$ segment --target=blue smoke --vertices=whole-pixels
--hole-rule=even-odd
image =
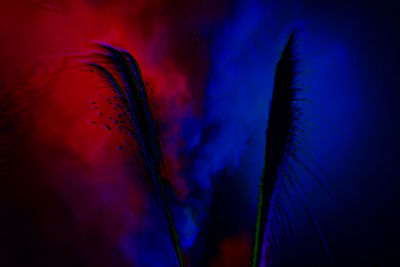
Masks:
[[[188,204],[196,216],[197,229],[201,229],[203,220],[207,217],[208,208],[212,200],[216,175],[227,169],[241,174],[237,197],[250,205],[250,209],[237,211],[248,217],[249,229],[255,222],[258,184],[263,165],[266,126],[272,92],[275,67],[291,28],[295,25],[303,26],[298,50],[300,58],[301,78],[302,87],[306,89],[303,95],[313,103],[303,105],[303,118],[305,125],[316,125],[305,138],[310,145],[307,150],[315,160],[336,178],[341,175],[334,170],[339,158],[348,160],[349,150],[352,144],[357,141],[357,135],[364,122],[359,120],[361,114],[366,108],[364,104],[359,72],[355,71],[359,67],[356,62],[357,54],[348,39],[341,32],[341,26],[326,25],[325,18],[305,3],[294,3],[287,1],[252,1],[239,2],[231,9],[227,19],[212,33],[210,73],[205,95],[204,113],[202,117],[189,119],[184,124],[184,134],[187,145],[185,153],[193,160],[185,174],[195,192],[200,191],[199,195],[189,197]],[[324,216],[323,207],[332,207],[332,203],[319,186],[305,170],[298,168],[305,190],[313,196],[312,202],[318,195],[317,216]],[[304,214],[297,218],[301,224],[305,222]],[[195,232],[191,232],[191,240],[196,237]]]
[[[240,3],[232,9],[226,21],[214,31],[211,46],[211,69],[205,95],[204,113],[202,118],[187,120],[184,133],[187,144],[187,154],[192,153],[193,161],[186,175],[196,189],[202,191],[201,198],[193,198],[188,201],[194,210],[198,211],[197,222],[200,228],[202,221],[207,215],[207,209],[213,197],[212,193],[215,176],[225,169],[239,170],[243,174],[240,182],[243,186],[240,195],[245,203],[250,202],[253,209],[250,213],[255,212],[257,203],[256,198],[259,179],[263,166],[265,135],[269,105],[271,99],[275,67],[293,22],[277,20],[277,3],[266,4],[256,1],[248,1],[244,3]]]

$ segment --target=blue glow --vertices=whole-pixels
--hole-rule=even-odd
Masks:
[[[273,1],[265,2],[253,0],[238,4],[223,24],[213,35],[211,47],[211,70],[207,89],[203,117],[194,121],[188,121],[185,136],[196,156],[190,178],[197,182],[205,191],[212,192],[212,178],[224,169],[229,169],[242,173],[240,193],[243,202],[250,202],[252,209],[238,211],[252,218],[256,212],[257,190],[263,163],[266,124],[272,90],[275,67],[291,27],[295,25],[303,25],[298,52],[301,60],[300,66],[303,71],[301,82],[306,90],[302,95],[313,102],[305,103],[302,118],[306,124],[315,125],[306,139],[310,145],[308,151],[314,159],[336,179],[326,186],[334,187],[341,183],[341,174],[337,172],[338,161],[351,162],[351,148],[357,141],[359,130],[366,124],[359,116],[366,110],[360,74],[356,69],[361,69],[357,62],[358,56],[348,38],[343,35],[339,26],[325,25],[320,15],[305,9],[305,4],[294,4],[283,1]],[[306,192],[311,195],[312,205],[316,211],[317,219],[329,216],[333,203],[305,170],[298,169],[299,174],[304,184]],[[208,207],[211,197],[204,197],[202,204],[197,202],[197,208]],[[304,224],[303,215],[297,216],[291,208],[290,216],[298,220],[297,224]],[[248,223],[250,228],[254,222],[249,219]]]

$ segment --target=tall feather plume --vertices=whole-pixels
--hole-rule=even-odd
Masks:
[[[301,147],[303,140],[301,135],[302,131],[298,125],[300,114],[300,108],[299,103],[302,99],[298,97],[299,89],[297,86],[299,70],[298,69],[299,60],[296,54],[297,35],[300,29],[294,28],[291,32],[276,67],[274,82],[273,93],[266,135],[266,143],[264,159],[264,166],[260,180],[256,228],[253,251],[252,262],[252,267],[266,266],[270,266],[271,252],[273,245],[277,245],[277,240],[271,228],[273,227],[271,222],[275,212],[279,213],[277,217],[281,221],[280,215],[285,207],[282,203],[280,193],[285,193],[290,197],[288,188],[291,187],[295,189],[301,186],[301,182],[288,161],[292,160],[299,163],[318,180],[312,172],[299,158],[298,153],[302,151]],[[303,203],[310,218],[321,243],[329,259],[331,259],[328,249],[303,192],[300,192]],[[295,191],[302,191],[301,188]]]
[[[187,266],[182,251],[174,222],[171,213],[166,193],[165,182],[161,177],[160,166],[162,163],[162,155],[160,147],[160,141],[158,128],[153,119],[151,111],[149,107],[146,90],[138,63],[127,51],[117,49],[107,44],[100,44],[99,47],[104,52],[97,55],[109,68],[105,67],[100,63],[93,62],[87,63],[103,77],[118,96],[124,109],[129,114],[131,135],[134,137],[140,159],[146,174],[146,183],[150,186],[153,197],[159,207],[164,213],[168,226],[169,234],[175,250],[178,266]]]

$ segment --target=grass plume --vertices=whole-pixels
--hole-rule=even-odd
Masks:
[[[103,53],[99,54],[100,59],[106,63],[106,67],[99,63],[92,62],[88,64],[102,76],[108,83],[113,90],[117,93],[124,108],[130,114],[132,133],[136,142],[139,156],[146,173],[147,182],[151,188],[152,195],[163,211],[167,220],[170,238],[173,244],[179,266],[186,266],[175,225],[171,213],[165,190],[165,181],[161,178],[160,167],[162,160],[162,155],[160,147],[160,141],[158,128],[152,117],[148,102],[146,90],[138,63],[127,51],[117,49],[107,44],[100,44],[99,46]]]
[[[260,180],[259,191],[259,199],[257,213],[257,219],[253,250],[252,263],[252,267],[266,266],[270,265],[271,251],[272,244],[277,242],[274,239],[269,223],[272,217],[274,202],[280,202],[279,190],[288,193],[288,186],[292,186],[296,189],[296,184],[299,180],[295,172],[288,162],[290,158],[301,164],[306,170],[312,174],[311,170],[302,162],[296,154],[302,139],[299,132],[301,132],[297,125],[300,117],[300,108],[298,104],[301,100],[298,96],[299,89],[297,86],[299,72],[298,67],[299,60],[296,54],[297,35],[300,29],[294,28],[291,32],[276,67],[274,82],[273,93],[266,135],[266,143],[264,159],[264,166]],[[329,258],[331,258],[324,240],[306,199],[302,193],[302,199],[321,243]]]

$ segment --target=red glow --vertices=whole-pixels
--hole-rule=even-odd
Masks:
[[[181,166],[177,153],[182,141],[180,135],[180,122],[184,117],[199,111],[208,63],[208,52],[200,28],[218,18],[220,7],[203,7],[204,14],[199,12],[198,2],[180,1],[112,1],[62,1],[46,1],[42,0],[24,1],[9,1],[2,2],[0,18],[0,32],[2,36],[0,73],[3,101],[0,105],[7,109],[12,122],[2,121],[13,133],[1,147],[9,162],[6,176],[13,178],[5,181],[11,202],[17,206],[21,205],[34,214],[36,231],[51,254],[51,247],[66,246],[72,249],[69,253],[75,257],[87,257],[90,266],[100,266],[120,259],[117,252],[106,246],[114,246],[126,236],[145,227],[147,199],[143,186],[132,174],[140,172],[134,169],[126,136],[111,125],[117,113],[105,100],[111,93],[96,75],[83,67],[82,56],[92,54],[94,42],[99,41],[126,49],[136,57],[141,66],[144,78],[154,90],[154,97],[160,110],[156,115],[161,123],[166,164],[164,170],[182,200],[188,193],[188,188],[182,177],[175,176]],[[45,257],[50,263],[52,257]],[[18,193],[11,191],[12,186]]]
[[[211,267],[234,267],[251,266],[251,239],[246,235],[242,234],[231,238],[227,238],[221,242],[220,247],[220,253],[218,257],[212,262]]]

